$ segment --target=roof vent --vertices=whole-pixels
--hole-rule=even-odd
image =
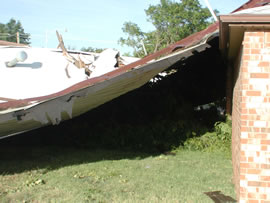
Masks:
[[[12,60],[8,62],[6,62],[6,66],[9,67],[13,67],[19,62],[24,62],[27,58],[27,53],[25,51],[21,51],[17,53],[16,57]]]

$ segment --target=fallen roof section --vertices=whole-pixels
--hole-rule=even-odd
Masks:
[[[211,46],[207,43],[214,38],[219,36],[216,31],[210,33],[199,40],[198,43],[183,49],[173,52],[173,48],[168,56],[166,55],[158,59],[149,61],[139,65],[130,66],[130,69],[120,68],[102,76],[84,81],[67,89],[62,92],[47,96],[38,98],[33,98],[22,100],[9,101],[4,103],[0,103],[0,107],[5,107],[6,103],[10,105],[0,111],[0,138],[2,138],[38,128],[51,124],[55,125],[60,123],[61,121],[73,118],[115,98],[130,91],[142,86],[159,73],[170,67],[179,61],[187,58],[191,56],[195,53],[201,52],[210,47]]]
[[[62,91],[53,94],[40,97],[24,99],[22,100],[14,100],[5,102],[0,104],[0,110],[10,109],[21,107],[25,107],[34,103],[38,103],[42,102],[62,96],[88,87],[93,85],[97,83],[103,82],[111,78],[116,77],[128,71],[130,71],[136,68],[139,68],[152,61],[154,61],[167,56],[171,54],[179,52],[179,51],[187,49],[192,46],[200,44],[206,37],[214,33],[217,33],[218,27],[218,23],[214,23],[204,30],[194,34],[167,47],[140,60],[108,73],[101,76],[89,79],[74,85]]]

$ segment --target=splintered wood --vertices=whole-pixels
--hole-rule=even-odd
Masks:
[[[57,48],[61,48],[62,52],[63,52],[63,56],[65,56],[68,61],[73,64],[78,68],[80,69],[83,68],[85,69],[85,74],[89,76],[93,72],[89,69],[89,65],[92,65],[90,64],[85,64],[84,61],[83,62],[78,54],[78,59],[77,59],[69,54],[66,48],[65,48],[63,40],[62,35],[59,34],[57,30],[56,32],[57,38],[58,38],[59,44]],[[67,77],[71,78],[70,77],[68,71],[68,66],[67,64],[66,71]]]

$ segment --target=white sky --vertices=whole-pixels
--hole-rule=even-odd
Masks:
[[[147,9],[150,4],[154,5],[159,3],[159,0],[84,0],[10,0],[1,2],[0,23],[7,23],[12,18],[20,20],[26,32],[31,34],[31,46],[36,47],[43,47],[56,48],[58,44],[55,32],[56,28],[62,34],[66,45],[79,50],[83,47],[108,48],[115,48],[119,50],[123,53],[130,50],[117,44],[119,37],[124,37],[122,30],[123,23],[127,21],[131,21],[138,24],[144,31],[150,31],[153,27],[147,22],[144,10]],[[227,14],[248,1],[246,0],[208,0],[213,8],[219,10],[220,14]],[[205,7],[204,0],[200,0],[201,4]]]

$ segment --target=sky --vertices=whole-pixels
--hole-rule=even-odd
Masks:
[[[126,37],[122,30],[124,22],[130,21],[136,23],[145,32],[153,30],[153,26],[147,21],[147,17],[144,10],[148,8],[150,4],[153,5],[159,4],[160,0],[11,0],[1,2],[0,23],[6,23],[12,18],[21,22],[25,32],[31,34],[31,47],[41,47],[56,48],[58,44],[57,38],[55,32],[57,30],[62,34],[66,47],[79,50],[83,47],[106,48],[113,48],[117,49],[122,53],[131,52],[131,49],[127,47],[121,47],[118,43],[119,37]],[[213,9],[217,9],[222,14],[227,14],[234,10],[249,0],[208,0]],[[204,0],[200,0],[201,6],[206,7]]]

